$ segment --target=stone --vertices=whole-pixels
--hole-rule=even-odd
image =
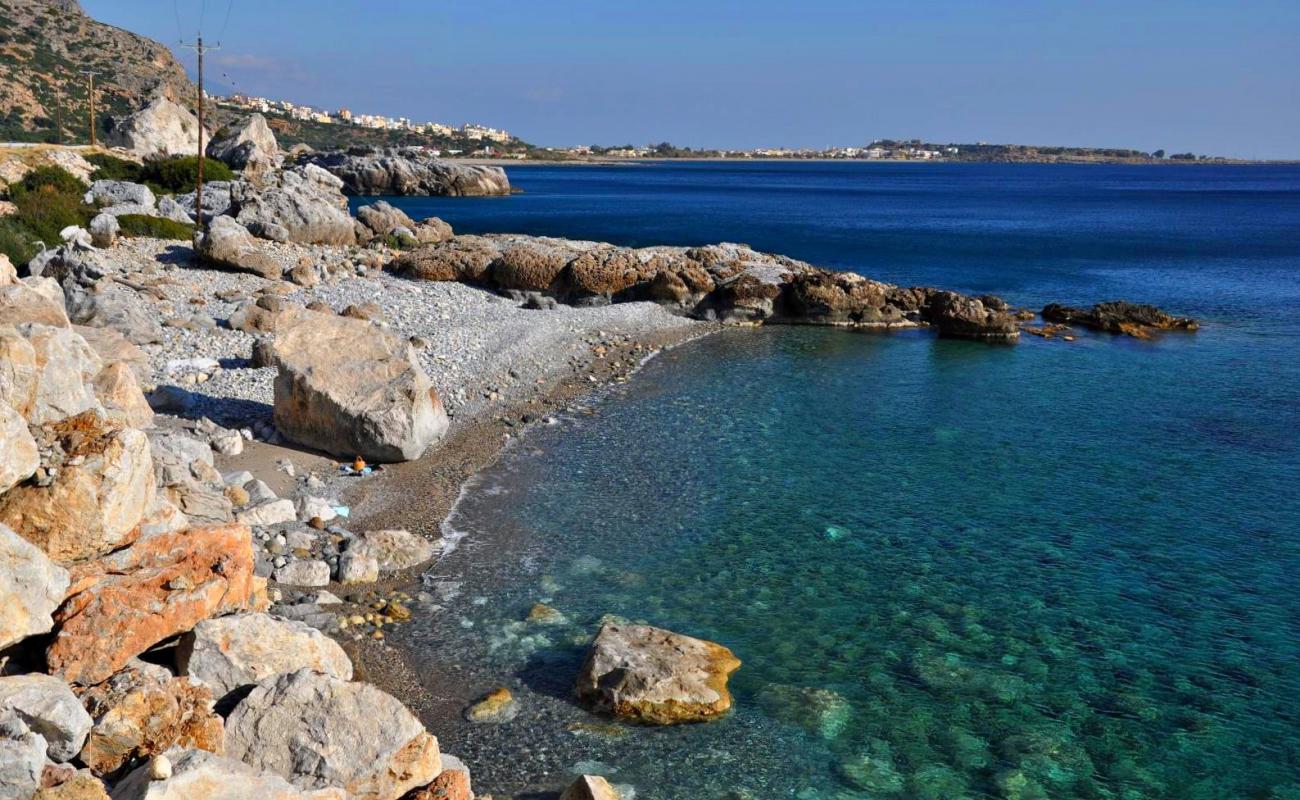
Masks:
[[[193,224],[195,220],[192,210],[194,205],[186,207],[173,196],[167,195],[160,198],[158,202],[158,216],[185,224]],[[207,205],[207,184],[205,184],[205,205]]]
[[[66,328],[71,324],[64,307],[62,289],[52,278],[28,278],[6,285],[0,285],[0,325],[15,325],[30,323]]]
[[[347,552],[371,556],[377,560],[379,569],[384,572],[395,572],[421,565],[434,557],[438,550],[437,546],[422,537],[400,529],[364,531],[349,543]]]
[[[67,299],[65,303],[70,320],[78,326],[113,329],[137,345],[154,344],[163,342],[163,333],[155,311],[141,301],[139,297],[124,287],[111,283],[101,283],[90,290],[83,289],[80,285],[72,286],[65,292]]]
[[[344,680],[351,680],[353,673],[351,661],[341,647],[332,639],[306,624],[261,613],[244,613],[203,621],[182,637],[177,648],[177,667],[180,674],[194,677],[211,687],[219,698],[250,685],[303,669],[309,669]]]
[[[186,108],[160,95],[152,101],[149,105],[120,122],[106,139],[106,144],[124,148],[142,157],[182,155],[192,155],[198,151],[200,130],[197,118]]]
[[[152,764],[145,764],[129,774],[114,789],[113,800],[351,800],[344,791],[332,787],[309,791],[300,789],[279,776],[262,772],[233,758],[225,757],[207,751],[190,749],[172,751],[167,757],[169,769],[159,775]]]
[[[33,475],[40,464],[39,454],[36,443],[29,430],[25,419],[7,403],[0,399],[0,495]]]
[[[0,715],[10,711],[17,714],[32,731],[41,735],[46,742],[48,759],[57,763],[68,762],[79,753],[91,727],[91,720],[76,696],[65,682],[55,677],[41,674],[0,677]]]
[[[315,518],[319,518],[323,521],[328,522],[336,518],[337,514],[334,510],[334,506],[328,499],[308,495],[300,498],[296,505],[298,517],[305,521]]]
[[[108,417],[119,421],[125,426],[138,429],[151,428],[154,423],[154,413],[140,387],[135,374],[126,362],[118,361],[107,365],[96,375],[93,385],[96,397],[106,410]]]
[[[490,265],[500,256],[501,248],[494,240],[478,236],[462,235],[436,244],[428,245],[400,253],[388,268],[393,272],[401,276],[430,281],[452,281],[473,284],[487,284]]]
[[[422,244],[430,244],[451,240],[454,235],[451,225],[438,217],[427,217],[415,226],[414,230],[417,240]]]
[[[254,563],[251,532],[244,525],[195,527],[185,531],[155,535],[103,558],[74,567],[67,601],[54,613],[56,637],[46,652],[49,671],[79,685],[93,685],[110,677],[133,658],[159,642],[192,629],[198,622],[217,615],[257,609],[259,582],[253,576]]]
[[[403,800],[473,800],[474,796],[471,786],[470,774],[465,770],[449,768],[446,764],[450,757],[443,756],[444,764],[444,770],[429,784],[407,795]]]
[[[273,132],[263,115],[255,113],[240,123],[218,133],[208,144],[206,155],[224,162],[233,168],[244,171],[246,177],[259,176],[279,168],[284,160]]]
[[[519,712],[519,703],[507,687],[500,687],[477,700],[467,708],[464,713],[465,719],[470,722],[480,724],[496,724],[506,722],[515,718]]]
[[[5,525],[0,524],[0,650],[31,636],[49,632],[53,627],[52,615],[61,603],[70,583],[69,574],[65,569],[55,564],[38,548],[15,533]]]
[[[560,797],[560,800],[621,800],[621,796],[604,777],[591,775],[583,775],[573,782]]]
[[[845,698],[833,690],[817,687],[800,687],[781,684],[774,684],[765,689],[760,699],[769,714],[781,721],[798,726],[825,739],[834,739],[844,731],[852,717],[852,708]]]
[[[254,274],[267,279],[280,279],[284,268],[247,229],[233,218],[226,216],[218,216],[211,221],[206,232],[201,235],[198,245],[199,256],[208,264],[221,268]]]
[[[450,423],[445,410],[409,343],[360,320],[303,311],[295,313],[291,324],[283,325],[275,340],[272,355],[278,371],[274,386],[274,422],[288,440],[346,458],[359,456],[370,462],[412,461],[444,435]]]
[[[111,800],[103,782],[88,770],[83,769],[75,772],[65,780],[50,786],[44,786],[33,796],[32,800]]]
[[[328,585],[330,581],[330,568],[327,562],[319,560],[294,560],[275,570],[272,577],[276,582],[292,586],[311,587],[319,587]]]
[[[6,286],[16,284],[20,281],[16,269],[7,255],[0,253],[0,286]]]
[[[726,712],[733,703],[727,688],[728,677],[742,664],[731,651],[719,644],[644,625],[627,625],[608,622],[603,625],[592,644],[577,681],[576,692],[579,701],[592,710],[646,723],[662,725],[710,720]]]
[[[297,514],[293,502],[287,499],[276,499],[242,510],[236,514],[237,521],[250,526],[269,526],[293,521],[297,519]]]
[[[63,462],[49,485],[24,484],[14,488],[0,498],[0,520],[59,563],[94,558],[128,543],[154,495],[154,477],[148,437],[138,430],[126,428],[93,410],[44,427],[41,432],[62,449]]]
[[[370,685],[350,682],[307,670],[302,670],[261,683],[228,716],[226,731],[226,752],[258,769],[275,773],[308,790],[338,785],[358,800],[396,800],[408,791],[428,784],[442,771],[437,741],[398,700]]]
[[[126,181],[112,180],[97,180],[91,184],[83,199],[86,204],[102,208],[114,206],[133,206],[143,209],[153,210],[156,204],[156,198],[152,190],[146,185]]]
[[[234,192],[237,181],[213,181],[204,183],[203,202],[203,218],[210,220],[220,216],[232,213]],[[183,210],[190,221],[194,222],[197,199],[197,192],[193,191],[176,196],[175,202]]]
[[[99,775],[114,773],[133,760],[162,754],[173,747],[194,748],[220,753],[224,745],[224,721],[214,712],[213,690],[194,679],[173,676],[166,668],[137,660],[105,682],[87,689],[80,698],[94,723],[79,759]]]
[[[379,562],[372,554],[358,551],[349,550],[340,555],[338,565],[338,582],[347,585],[365,583],[372,583],[378,581],[380,573]]]
[[[276,241],[345,246],[356,244],[356,233],[341,181],[314,164],[274,172],[255,185],[246,181],[232,185],[232,203],[239,208],[236,220],[256,236]]]
[[[152,384],[153,371],[148,356],[141,348],[119,332],[111,328],[74,325],[73,330],[82,337],[105,365],[120,361],[128,365],[135,376],[138,385],[142,387]]]
[[[121,230],[116,216],[101,212],[94,217],[89,224],[89,231],[91,235],[92,243],[95,247],[104,248],[112,247],[116,242]]]
[[[244,448],[244,440],[242,435],[236,430],[223,429],[214,432],[210,438],[210,445],[215,452],[228,456],[240,455]]]
[[[1059,304],[1050,304],[1043,308],[1041,314],[1044,320],[1064,324],[1079,324],[1095,330],[1128,335],[1137,338],[1147,338],[1152,331],[1196,331],[1199,326],[1196,320],[1185,317],[1176,317],[1152,305],[1136,304],[1125,301],[1112,301],[1095,305],[1087,311]]]
[[[414,229],[417,224],[404,212],[385,201],[379,201],[360,207],[356,212],[356,219],[365,226],[373,236],[386,236],[398,228]]]
[[[26,800],[32,797],[40,787],[46,759],[47,744],[42,736],[32,731],[24,721],[14,712],[0,713],[0,797],[4,800]]]
[[[1019,328],[1015,320],[1007,311],[987,307],[980,299],[964,296],[954,292],[942,291],[936,293],[929,303],[928,318],[941,335],[962,338],[1011,341],[1019,337]]]
[[[346,151],[310,154],[306,160],[327,170],[341,179],[347,193],[355,195],[424,195],[469,196],[507,195],[512,191],[505,171],[499,167],[468,165],[440,159],[420,147],[390,148],[353,147]]]
[[[33,425],[57,422],[99,406],[92,389],[93,380],[102,368],[103,362],[85,340],[69,328],[32,324],[22,324],[16,327],[0,327],[0,401],[6,402]]]

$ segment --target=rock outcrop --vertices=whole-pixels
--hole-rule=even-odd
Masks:
[[[438,396],[407,343],[365,321],[302,310],[277,334],[271,353],[278,372],[275,382],[274,422],[281,433],[291,441],[344,457],[360,456],[371,462],[414,460],[445,434],[449,421]]]
[[[146,107],[119,122],[107,138],[106,143],[112,146],[121,147],[143,157],[188,155],[196,153],[199,143],[200,130],[197,118],[185,107],[165,97],[154,98]]]
[[[645,723],[664,724],[704,721],[725,713],[733,703],[727,688],[728,678],[742,663],[723,645],[648,626],[605,623],[595,638],[577,681],[576,693],[579,700],[593,710]]]
[[[103,367],[103,362],[83,337],[69,328],[34,324],[23,324],[16,327],[0,326],[0,400],[8,404],[33,425],[57,422],[77,414],[99,408],[92,387],[93,380]]]
[[[55,281],[41,278],[27,278],[0,287],[0,325],[17,325],[25,323],[39,324],[57,327],[67,327],[70,322],[63,304],[62,290]]]
[[[127,214],[153,215],[156,211],[156,198],[152,190],[145,185],[126,181],[108,180],[97,180],[91,184],[83,199],[86,204],[95,206],[101,209],[101,213],[115,217]]]
[[[276,241],[310,244],[349,245],[356,243],[355,229],[340,180],[319,167],[310,165],[275,172],[256,184],[245,181],[231,184],[231,200],[238,209],[235,219],[256,236]]]
[[[1064,324],[1077,324],[1091,329],[1141,338],[1147,338],[1155,331],[1196,331],[1199,325],[1195,319],[1174,316],[1152,305],[1132,303],[1124,301],[1112,301],[1098,304],[1087,310],[1056,304],[1050,304],[1042,309],[1041,316],[1048,322]]]
[[[165,768],[155,760],[136,769],[114,788],[113,800],[351,800],[345,792],[333,788],[310,791],[300,789],[279,776],[260,771],[237,760],[202,750],[175,750],[166,756]]]
[[[131,761],[164,753],[173,747],[193,748],[220,753],[224,744],[223,720],[213,711],[214,701],[211,689],[192,679],[175,677],[164,667],[137,661],[106,681],[85,691],[80,699],[94,722],[79,759],[99,775],[113,774]]]
[[[354,147],[345,151],[316,153],[306,156],[305,161],[323,168],[342,180],[346,193],[354,195],[416,195],[483,196],[511,194],[511,186],[504,170],[498,167],[467,165],[441,160],[421,147],[386,148]]]
[[[203,621],[181,639],[177,649],[177,666],[180,673],[199,679],[212,688],[219,698],[244,687],[302,669],[309,669],[344,680],[352,679],[352,664],[345,652],[334,640],[305,624],[260,613],[234,615]]]
[[[442,769],[437,740],[425,731],[419,721],[396,700],[373,686],[345,681],[304,669],[259,684],[228,716],[226,730],[226,753],[252,766],[282,776],[304,790],[339,786],[358,800],[396,800],[410,790],[429,784]]]
[[[986,305],[983,299],[970,297],[947,291],[939,291],[931,297],[929,305],[929,320],[941,335],[960,338],[996,340],[1012,340],[1020,336],[1016,320],[1008,313],[1004,303],[999,307]]]
[[[206,152],[207,156],[221,161],[235,169],[242,170],[246,178],[260,177],[281,167],[284,161],[274,134],[263,115],[255,113],[241,122],[219,132],[208,145]]]
[[[206,230],[198,239],[198,255],[204,262],[218,268],[251,273],[270,280],[278,280],[283,273],[283,266],[272,257],[257,241],[247,229],[233,218],[228,216],[218,216],[212,219]]]
[[[55,613],[55,638],[46,652],[50,671],[75,684],[93,685],[109,678],[133,658],[160,641],[189,630],[204,619],[228,613],[258,609],[250,530],[243,525],[224,525],[157,534],[103,558],[74,567],[67,601]]]
[[[48,632],[53,628],[52,614],[60,605],[69,586],[70,579],[67,570],[53,563],[40,549],[0,523],[0,650],[31,636]]]

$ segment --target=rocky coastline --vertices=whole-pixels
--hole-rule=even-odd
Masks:
[[[145,186],[110,180],[89,183],[85,201],[99,209],[88,229],[67,228],[62,245],[16,267],[0,256],[0,768],[0,796],[55,798],[471,798],[471,765],[441,752],[417,685],[384,633],[439,604],[416,578],[454,545],[434,526],[405,526],[410,496],[421,496],[426,520],[445,517],[461,485],[531,424],[544,424],[567,403],[600,385],[624,380],[654,352],[729,325],[806,324],[868,329],[931,327],[941,336],[1009,343],[1034,316],[993,297],[887,284],[736,245],[638,248],[526,236],[459,236],[441,219],[414,220],[382,200],[350,215],[344,192],[362,185],[333,162],[286,164],[268,129],[254,117],[215,140],[208,151],[241,170],[239,179],[210,187],[197,214],[193,197],[158,197]],[[572,679],[576,698],[595,714],[650,724],[700,723],[728,711],[727,678],[741,663],[725,646],[654,628],[610,622],[594,632],[588,664]],[[1141,336],[1196,326],[1142,305],[1104,304],[1089,310],[1044,310],[1046,320]],[[116,219],[129,214],[209,223],[196,242],[122,237]],[[135,127],[141,148],[161,153],[191,126],[149,116],[185,113],[158,102]],[[618,798],[622,789],[583,775],[562,798]],[[497,690],[465,711],[492,720],[510,714],[511,697]]]

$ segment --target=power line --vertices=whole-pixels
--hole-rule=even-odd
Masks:
[[[177,41],[182,42],[184,38],[181,22],[181,18],[178,4],[178,0],[173,0],[173,6],[178,36]]]
[[[227,0],[227,10],[220,34],[217,39],[218,46],[222,43],[229,23],[233,6],[233,0]]]

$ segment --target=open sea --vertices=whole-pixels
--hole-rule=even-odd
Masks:
[[[521,714],[504,725],[437,729],[443,748],[469,761],[478,791],[538,798],[582,772],[601,772],[643,800],[687,798],[845,800],[1114,798],[1118,800],[1300,800],[1300,167],[692,163],[648,166],[510,168],[521,195],[495,199],[393,198],[413,216],[440,215],[461,232],[521,232],[645,245],[732,241],[888,281],[999,295],[1023,307],[1129,298],[1202,319],[1202,330],[1144,341],[1083,333],[1075,343],[1028,338],[1009,346],[940,340],[928,332],[870,333],[800,327],[729,330],[654,358],[630,383],[596,397],[557,426],[535,429],[470,486],[448,524],[468,537],[438,569],[446,608],[394,634],[433,673],[485,691],[505,683],[521,697]],[[732,679],[736,709],[718,723],[663,729],[611,725],[580,710],[569,697],[587,640],[607,614],[724,642],[745,662]],[[524,622],[534,602],[553,605],[565,618],[553,626]]]

